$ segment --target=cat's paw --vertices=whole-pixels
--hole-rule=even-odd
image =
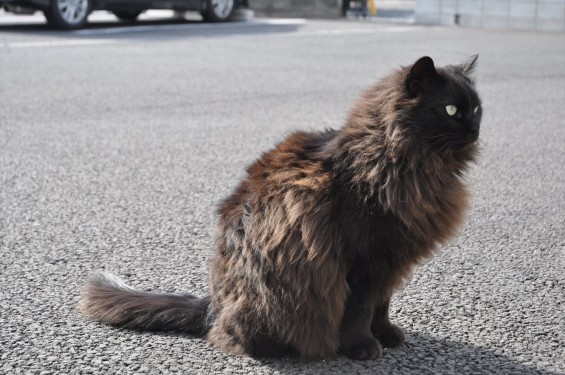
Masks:
[[[364,337],[359,340],[352,342],[342,346],[341,350],[344,354],[353,359],[361,360],[365,360],[374,359],[381,357],[383,349],[381,344],[378,340],[373,337]]]
[[[392,348],[397,347],[401,345],[405,342],[405,334],[404,330],[400,327],[394,324],[391,324],[379,332],[374,332],[375,337],[379,340],[384,347],[388,348]]]

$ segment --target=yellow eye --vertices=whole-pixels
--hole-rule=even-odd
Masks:
[[[446,108],[447,113],[451,116],[453,116],[457,111],[457,107],[454,105],[447,105]]]
[[[480,106],[476,106],[473,111],[475,115],[478,111],[479,107]]]

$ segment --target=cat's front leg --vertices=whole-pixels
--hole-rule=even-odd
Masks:
[[[355,273],[348,275],[348,283],[350,291],[350,295],[347,303],[340,330],[340,349],[342,353],[352,358],[362,360],[379,358],[382,354],[382,346],[378,339],[372,334],[371,328],[375,306],[375,299],[377,295],[377,291],[368,272],[363,272],[363,264],[355,267]]]
[[[373,323],[372,321],[371,329],[373,334],[381,343],[385,347],[397,347],[404,343],[405,339],[405,335],[404,330],[390,321],[389,314],[390,298],[387,298],[382,301],[377,301],[374,312]]]

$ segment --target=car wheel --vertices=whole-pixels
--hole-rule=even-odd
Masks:
[[[91,0],[51,0],[49,9],[44,12],[46,19],[51,26],[62,29],[77,29],[82,27],[86,24],[91,8]]]
[[[134,22],[141,13],[141,11],[113,11],[113,13],[116,17],[122,21],[130,22]]]
[[[206,9],[201,13],[205,21],[212,22],[220,22],[227,21],[233,12],[235,6],[235,0],[206,0]]]

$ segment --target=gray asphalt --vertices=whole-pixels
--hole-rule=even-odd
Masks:
[[[0,374],[58,373],[137,374],[143,373],[228,374],[534,373],[551,374],[565,372],[565,34],[489,31],[451,28],[385,25],[359,21],[309,21],[304,24],[263,25],[256,22],[215,27],[197,24],[164,24],[162,29],[113,28],[115,24],[91,27],[82,33],[55,33],[40,26],[0,26]],[[429,54],[441,65],[460,61],[479,52],[478,86],[484,102],[481,159],[468,178],[474,189],[473,209],[460,237],[415,271],[413,277],[393,300],[392,317],[407,330],[408,346],[385,351],[382,360],[354,361],[341,357],[325,361],[306,361],[293,358],[256,360],[229,355],[211,348],[204,340],[182,335],[141,333],[119,330],[83,320],[75,311],[79,287],[94,270],[109,270],[139,289],[207,294],[207,262],[214,242],[215,204],[235,186],[246,165],[294,129],[339,128],[358,93],[390,70]]]

